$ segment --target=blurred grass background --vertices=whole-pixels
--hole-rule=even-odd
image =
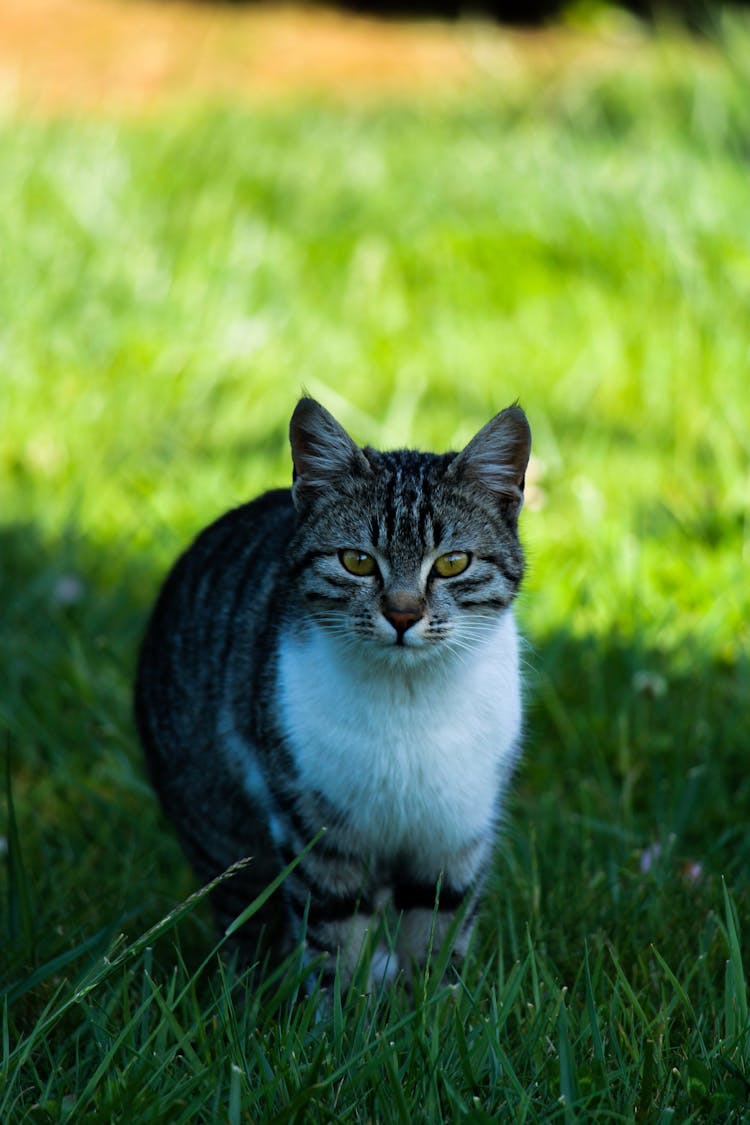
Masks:
[[[0,116],[0,607],[0,719],[9,765],[0,963],[6,987],[0,1119],[133,1120],[404,1120],[486,1120],[564,1120],[669,1121],[746,1119],[750,1053],[743,963],[749,930],[748,634],[749,585],[750,23],[717,15],[715,40],[690,40],[674,28],[651,32],[611,15],[592,30],[560,32],[560,65],[479,66],[462,86],[362,92],[356,82],[271,98],[174,98],[137,112],[12,105]],[[228,1019],[229,993],[194,994],[192,972],[213,941],[208,914],[194,911],[179,928],[176,976],[173,932],[108,976],[100,958],[122,930],[133,940],[189,893],[193,883],[146,782],[128,711],[136,645],[162,576],[177,552],[210,518],[266,488],[290,481],[287,420],[302,387],[323,401],[362,443],[456,449],[498,409],[518,397],[531,419],[535,451],[522,527],[530,568],[518,611],[527,640],[528,746],[483,922],[483,945],[458,997],[436,991],[414,1023],[398,1009],[322,1028],[282,998]],[[471,28],[478,58],[504,58],[498,30]],[[378,1028],[390,1028],[395,1053],[387,1067],[378,1053]],[[263,1030],[266,1064],[247,1046]],[[338,1087],[336,1065],[361,1060]],[[545,59],[554,58],[554,30],[544,30]],[[157,1035],[161,1065],[148,1067]]]

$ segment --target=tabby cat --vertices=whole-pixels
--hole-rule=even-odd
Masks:
[[[346,981],[365,941],[389,901],[396,937],[373,952],[371,972],[389,981],[400,968],[424,964],[430,948],[441,944],[458,907],[464,908],[453,955],[464,956],[490,858],[502,797],[518,755],[521,720],[518,639],[511,607],[521,580],[524,560],[516,531],[531,440],[526,416],[515,404],[493,417],[460,454],[360,449],[320,403],[302,397],[290,419],[293,488],[272,491],[228,513],[203,532],[177,562],[160,593],[142,648],[136,686],[136,718],[155,788],[200,879],[212,879],[242,857],[255,857],[212,892],[217,921],[223,929],[324,826],[328,829],[258,916],[237,932],[242,959],[253,960],[260,935],[279,953],[304,937],[307,958],[322,957],[324,985],[339,966]]]

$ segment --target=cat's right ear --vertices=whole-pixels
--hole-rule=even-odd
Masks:
[[[525,413],[517,404],[505,409],[488,422],[451,463],[447,474],[448,478],[474,480],[488,490],[516,517],[523,503],[525,476],[531,449],[531,432]]]
[[[363,453],[333,416],[315,400],[304,396],[297,404],[290,422],[290,442],[294,467],[292,495],[296,507],[300,508],[311,495],[325,490],[345,478],[354,475],[370,475],[372,471]]]

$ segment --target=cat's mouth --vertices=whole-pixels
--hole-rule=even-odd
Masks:
[[[393,643],[377,646],[380,654],[379,662],[394,669],[408,669],[426,666],[434,657],[436,647],[424,643],[416,644],[393,642]]]
[[[413,651],[424,647],[425,641],[420,624],[423,618],[415,618],[411,620],[402,620],[399,615],[388,615],[384,614],[377,630],[377,637],[385,647]]]
[[[408,628],[408,630],[397,630],[389,629],[388,633],[384,630],[378,630],[376,637],[380,647],[391,653],[398,654],[398,659],[406,659],[421,656],[433,647],[429,643],[421,630]]]

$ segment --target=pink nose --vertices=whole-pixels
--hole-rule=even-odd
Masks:
[[[394,592],[384,599],[382,612],[384,616],[394,628],[400,640],[407,630],[423,617],[423,606],[416,600],[403,592]]]
[[[416,610],[384,610],[384,615],[389,622],[393,625],[400,637],[422,617],[421,613]]]

